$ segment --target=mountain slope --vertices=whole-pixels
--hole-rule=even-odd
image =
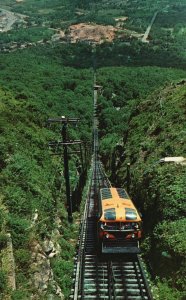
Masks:
[[[112,178],[118,186],[126,186],[127,173],[126,166],[130,161],[130,193],[137,205],[142,211],[144,223],[144,241],[142,245],[143,250],[150,260],[153,267],[154,274],[160,277],[158,284],[160,288],[160,299],[184,299],[185,274],[184,259],[186,252],[185,243],[186,221],[184,217],[186,192],[185,194],[186,170],[186,166],[172,163],[160,163],[159,160],[164,157],[181,156],[185,156],[186,151],[185,136],[186,120],[185,116],[186,80],[181,80],[168,85],[159,91],[155,92],[145,100],[140,102],[133,111],[128,122],[127,129],[123,137],[115,147],[112,154]]]
[[[0,292],[3,298],[10,297],[14,299],[30,299],[34,294],[34,299],[43,299],[50,294],[54,295],[61,290],[67,298],[71,284],[71,275],[73,271],[73,258],[75,251],[75,244],[78,237],[79,215],[75,214],[75,224],[69,224],[67,220],[65,182],[63,174],[63,166],[62,157],[54,155],[48,147],[49,140],[61,140],[61,126],[47,127],[46,122],[49,117],[58,117],[62,116],[81,117],[81,121],[78,128],[68,127],[69,138],[86,140],[91,138],[92,112],[92,72],[88,70],[77,70],[58,66],[44,58],[42,64],[32,62],[29,66],[24,65],[26,58],[22,56],[22,64],[19,64],[21,57],[17,54],[12,65],[12,72],[5,71],[1,78],[0,99],[0,164],[1,168],[0,181],[1,196],[0,201],[0,263],[1,267],[0,274]],[[76,162],[81,160],[77,153],[70,157],[70,175],[71,193],[80,179],[76,167]],[[49,259],[50,251],[59,253],[55,258]],[[14,268],[9,256],[9,251],[16,262]],[[12,292],[13,284],[14,279],[16,283],[16,290]],[[19,68],[23,69],[20,76],[16,76]],[[13,247],[10,247],[9,236],[10,235]],[[82,117],[82,112],[86,110],[86,112]],[[58,152],[64,152],[58,148]],[[34,58],[39,61],[39,57]],[[56,296],[56,299],[62,299]],[[80,101],[83,97],[84,101]]]

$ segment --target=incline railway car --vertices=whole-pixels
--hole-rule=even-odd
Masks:
[[[132,201],[125,190],[121,188],[104,188],[100,189],[99,202],[98,223],[97,231],[98,229],[98,242],[99,250],[103,253],[140,253],[139,245],[139,241],[141,237],[141,219],[139,214],[137,210]]]

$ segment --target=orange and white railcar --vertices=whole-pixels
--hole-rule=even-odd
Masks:
[[[140,215],[137,210],[129,196],[125,190],[121,188],[104,188],[100,189],[99,201],[98,224],[98,242],[99,248],[102,253],[140,253],[139,245],[139,241],[141,238],[141,227],[142,221]]]

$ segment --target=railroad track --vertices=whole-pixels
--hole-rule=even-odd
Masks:
[[[98,156],[98,121],[95,113],[93,126],[94,136],[94,141],[92,165],[92,173],[84,213],[81,222],[81,226],[79,238],[79,245],[74,268],[73,287],[71,292],[70,299],[76,300],[80,299],[85,300],[89,300],[94,299],[99,300],[103,299],[104,300],[153,300],[152,295],[143,268],[143,264],[139,255],[100,255],[97,250],[97,208],[98,192],[100,188],[112,186],[104,172],[104,170]],[[96,112],[97,94],[98,93],[94,92],[94,107]]]

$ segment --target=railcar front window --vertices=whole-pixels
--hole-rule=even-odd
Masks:
[[[112,209],[105,209],[104,212],[104,219],[107,220],[115,220],[116,218],[116,212],[115,208],[110,208]]]
[[[137,214],[135,210],[136,209],[126,208],[125,209],[126,220],[136,220],[137,218]]]

